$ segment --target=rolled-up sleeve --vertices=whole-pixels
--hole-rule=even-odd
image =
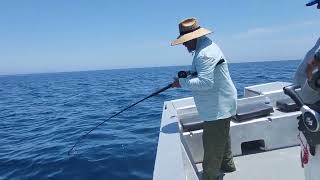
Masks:
[[[198,91],[211,89],[214,85],[214,70],[219,60],[203,55],[197,57],[194,62],[195,69],[197,70],[198,75],[197,77],[181,78],[179,80],[181,87],[185,88],[189,88],[189,89]]]

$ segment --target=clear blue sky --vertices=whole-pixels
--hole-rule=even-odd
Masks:
[[[183,19],[190,16],[197,17],[201,25],[215,32],[210,37],[219,44],[230,62],[281,60],[300,59],[314,43],[320,34],[320,11],[313,7],[305,7],[306,0],[230,0],[186,1],[160,0],[156,1],[146,0],[50,0],[31,0],[23,1],[9,0],[0,2],[0,74],[12,74],[88,70],[119,68],[182,65],[187,65],[191,63],[193,57],[181,46],[171,48],[170,43],[178,34],[178,23]]]

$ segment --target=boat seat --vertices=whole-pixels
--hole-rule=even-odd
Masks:
[[[254,103],[246,104],[242,105],[238,105],[237,109],[237,113],[235,117],[233,119],[234,122],[242,122],[246,121],[251,120],[254,118],[262,117],[270,115],[273,111],[273,107],[264,103],[265,102],[256,102]],[[203,129],[203,121],[191,121],[189,122],[181,122],[184,132],[189,131],[193,131]]]
[[[237,109],[237,113],[234,119],[235,122],[242,122],[253,119],[254,118],[262,117],[270,115],[270,113],[274,112],[273,107],[270,105],[266,104],[263,102],[257,102],[253,103],[240,105],[238,105]]]
[[[290,112],[299,111],[299,107],[298,106],[292,99],[288,98],[284,99],[282,99],[277,101],[276,104],[276,105],[279,109],[281,111],[286,112]]]

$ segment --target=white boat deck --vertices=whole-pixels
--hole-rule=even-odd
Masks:
[[[231,123],[230,133],[232,150],[235,156],[234,160],[237,168],[237,172],[228,173],[224,176],[224,180],[304,180],[304,170],[301,166],[300,157],[300,149],[297,137],[298,132],[297,125],[297,116],[302,112],[296,111],[287,113],[279,111],[276,106],[276,100],[286,98],[282,91],[282,87],[289,83],[275,82],[246,88],[244,98],[238,100],[238,105],[253,102],[269,99],[271,104],[274,108],[274,112],[267,116],[240,123]],[[202,172],[202,158],[203,154],[202,141],[202,129],[184,132],[182,128],[181,122],[189,119],[193,121],[198,120],[196,109],[192,98],[185,98],[176,100],[165,102],[162,116],[157,153],[153,176],[153,180],[165,180],[169,179],[180,180],[200,180]],[[263,145],[258,147],[252,153],[251,149],[242,149],[242,144],[246,143],[250,144],[255,141],[263,141]]]
[[[232,173],[228,173],[225,175],[223,180],[300,180],[304,179],[304,172],[302,167],[301,169],[300,154],[300,146],[282,149],[261,153],[241,156],[234,158],[237,170]],[[202,171],[202,165],[197,163],[197,167],[201,173]]]

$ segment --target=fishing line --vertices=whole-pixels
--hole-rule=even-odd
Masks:
[[[69,157],[70,156],[72,151],[73,151],[77,144],[79,144],[81,140],[85,138],[88,135],[94,130],[103,124],[107,121],[116,116],[120,114],[130,108],[145,100],[158,94],[172,87],[173,84],[170,84],[168,85],[144,98],[123,109],[117,113],[113,115],[97,125],[86,133],[79,138],[73,146],[68,152]]]

